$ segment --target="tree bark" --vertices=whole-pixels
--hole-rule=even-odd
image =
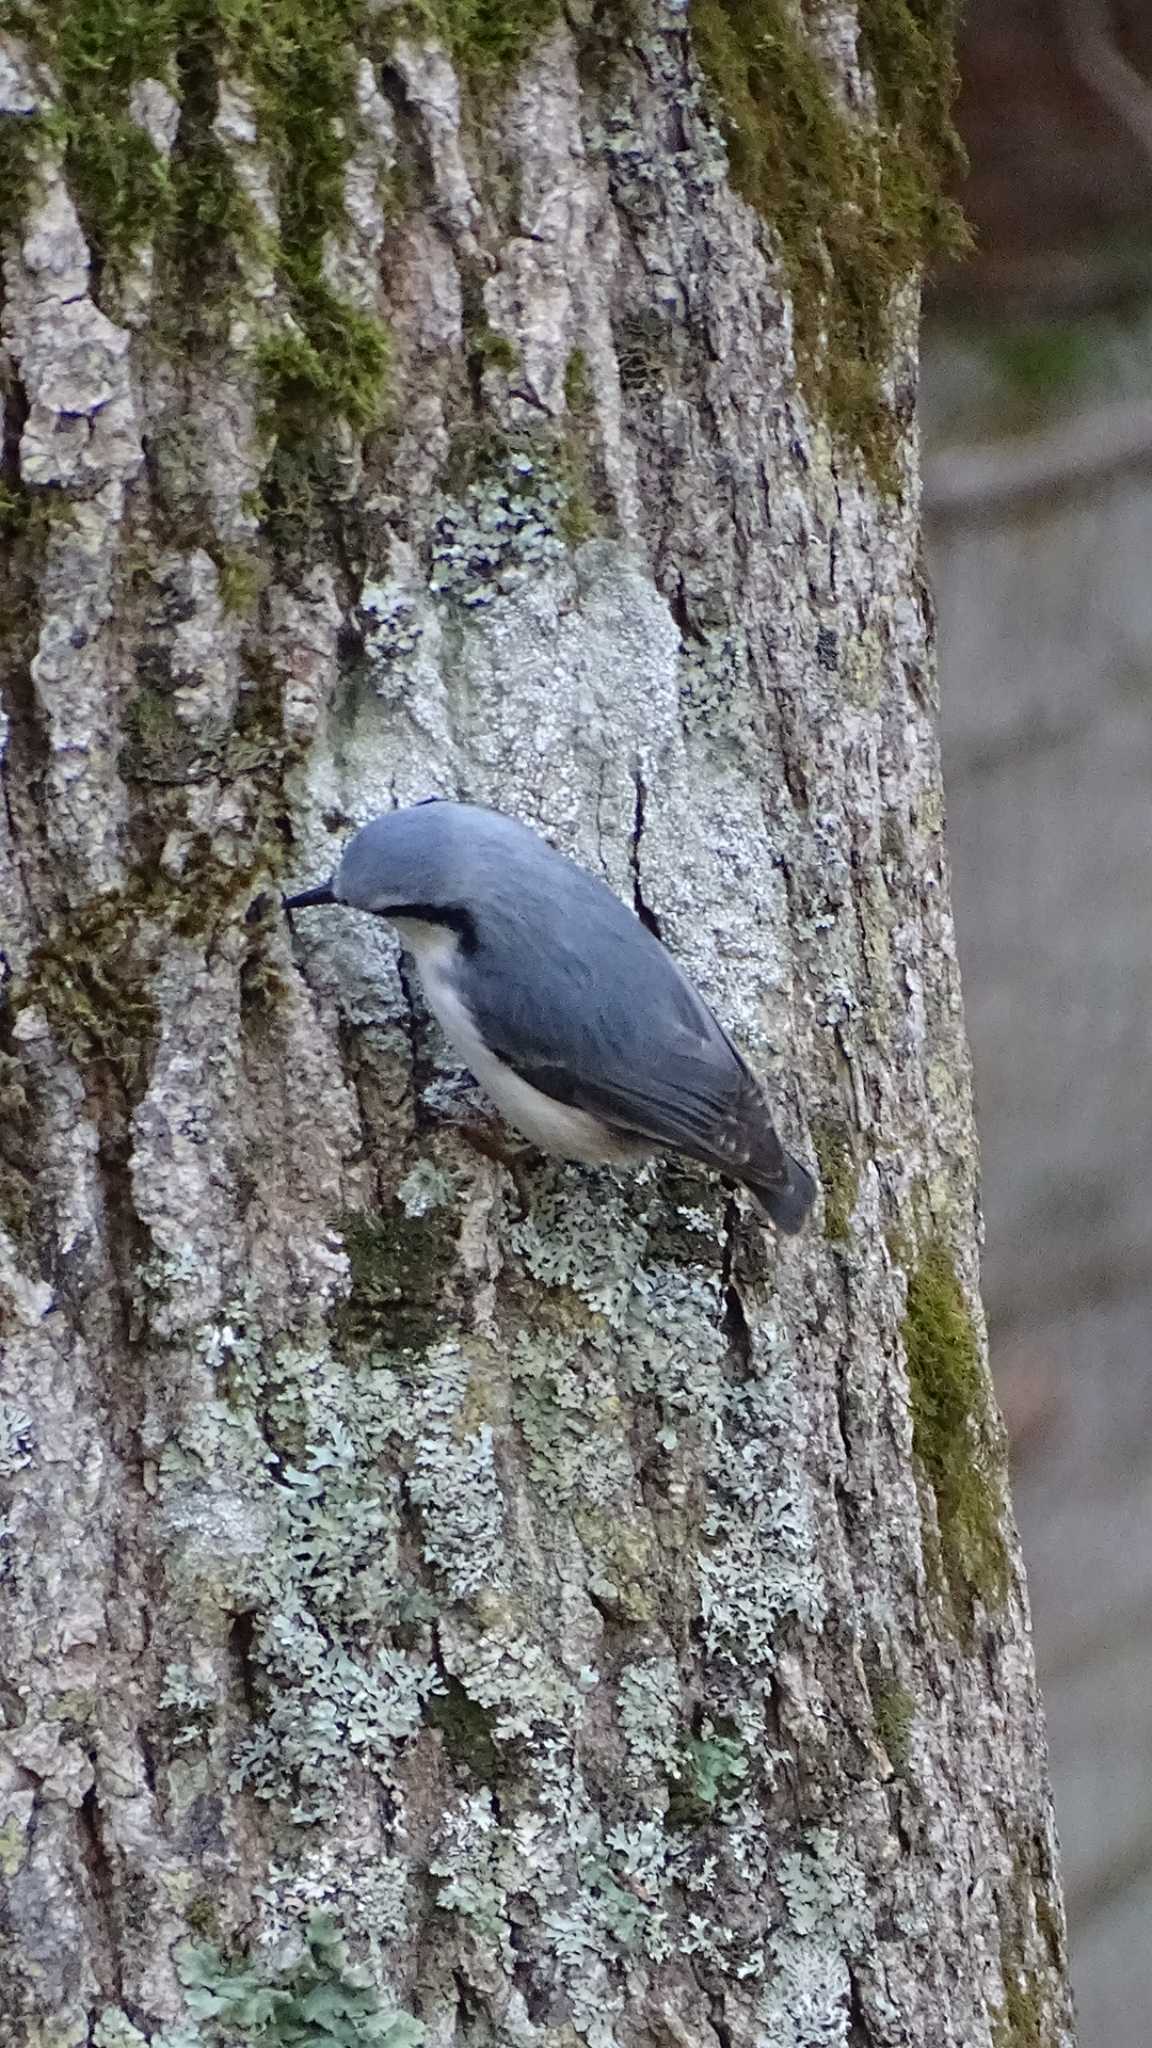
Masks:
[[[900,0],[812,16],[718,0],[603,16],[498,0],[415,15],[341,0],[181,0],[136,11],[14,6],[0,64],[5,167],[3,1203],[1,1928],[3,2044],[412,2041],[430,2042],[1012,2048],[1071,2041],[1054,1841],[1024,1599],[979,1321],[973,1121],[948,897],[915,463],[915,261],[905,177],[923,152],[911,109],[940,92],[941,45]],[[613,1176],[534,1159],[515,1180],[453,1129],[459,1083],[388,929],[342,911],[281,915],[280,887],[322,879],[356,821],[435,792],[496,804],[534,824],[637,905],[767,1076],[788,1142],[821,1167],[823,1225],[786,1244],[707,1174],[671,1162]]]

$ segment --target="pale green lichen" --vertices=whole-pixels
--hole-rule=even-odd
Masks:
[[[149,2039],[120,2008],[106,2007],[97,2019],[91,2038],[95,2048],[148,2048]],[[190,2047],[196,2040],[196,2032],[190,2028],[167,2034],[173,2048],[183,2040]],[[151,2039],[154,2046],[158,2041],[163,2048],[163,2038],[153,2035]]]
[[[494,461],[465,485],[460,496],[446,498],[433,529],[430,589],[440,597],[452,599],[474,611],[514,592],[565,552],[562,528],[566,499],[565,487],[552,461],[529,447],[510,446],[501,462]]]
[[[458,1201],[463,1183],[463,1176],[458,1172],[445,1169],[429,1159],[421,1159],[400,1183],[396,1191],[396,1199],[407,1217],[414,1219],[422,1218],[434,1209],[453,1207]]]
[[[194,2037],[207,2044],[247,2042],[258,2048],[418,2048],[426,2033],[421,2023],[405,2012],[387,2006],[364,1972],[349,1963],[343,1942],[332,1919],[319,1915],[310,1922],[301,1949],[282,1959],[256,1954],[232,1958],[207,1945],[185,1944],[175,1956],[187,2012],[197,2027]]]
[[[362,586],[357,607],[357,616],[362,638],[364,677],[376,695],[387,700],[402,698],[406,681],[404,664],[420,645],[423,629],[412,588],[405,583],[368,581]]]
[[[619,1437],[622,1411],[614,1377],[614,1352],[600,1332],[594,1329],[518,1334],[509,1363],[514,1389],[512,1413],[530,1453],[530,1474],[540,1496],[559,1509],[578,1502],[586,1512],[608,1507],[629,1484],[631,1466]]]
[[[635,1295],[644,1291],[642,1263],[648,1241],[644,1225],[607,1173],[592,1175],[579,1169],[549,1166],[533,1182],[531,1212],[509,1230],[508,1242],[531,1276],[548,1287],[570,1289],[586,1307],[616,1329],[622,1325]]]
[[[679,1674],[674,1658],[664,1657],[626,1664],[618,1680],[617,1712],[628,1750],[626,1771],[630,1782],[639,1787],[653,1784],[679,1772],[681,1735]]]
[[[792,1363],[782,1360],[769,1377],[731,1390],[725,1409],[729,1457],[716,1460],[704,1530],[709,1545],[700,1556],[699,1577],[703,1639],[711,1654],[740,1666],[770,1668],[775,1660],[774,1637],[783,1618],[792,1617],[808,1628],[819,1629],[827,1610],[827,1597],[809,1491],[799,1473],[780,1457],[779,1444],[787,1408],[799,1400]]]
[[[156,1705],[169,1723],[171,1744],[175,1750],[204,1740],[215,1717],[217,1708],[217,1687],[210,1676],[197,1676],[187,1664],[176,1662],[166,1667]]]
[[[260,1904],[263,1945],[273,1947],[299,1942],[309,1924],[319,1915],[333,1919],[360,1953],[366,1953],[374,1962],[388,1965],[409,1932],[408,1899],[411,1871],[402,1859],[376,1850],[370,1860],[349,1861],[344,1846],[327,1839],[303,1848],[296,1859],[271,1862],[265,1883],[255,1889]]]
[[[13,1878],[22,1867],[27,1851],[28,1824],[18,1814],[10,1814],[0,1820],[0,1874],[7,1878]]]
[[[463,1413],[470,1389],[471,1367],[468,1358],[453,1347],[442,1347],[432,1360],[417,1394],[420,1427],[407,1477],[407,1496],[415,1507],[435,1510],[422,1516],[421,1553],[449,1600],[467,1600],[490,1580],[493,1558],[500,1552],[504,1504],[495,1466],[493,1430],[485,1420],[472,1429],[464,1426]]]
[[[398,1566],[399,1484],[392,1453],[406,1437],[420,1438],[421,1400],[390,1370],[347,1364],[328,1349],[319,1331],[312,1343],[266,1340],[252,1309],[241,1309],[200,1335],[200,1351],[217,1373],[220,1393],[199,1407],[161,1457],[161,1477],[181,1488],[209,1473],[243,1486],[253,1537],[235,1559],[198,1548],[173,1573],[178,1599],[203,1600],[207,1570],[221,1574],[213,1599],[244,1614],[253,1721],[234,1751],[231,1785],[282,1805],[297,1825],[332,1818],[352,1775],[366,1773],[391,1786],[405,1746],[422,1727],[426,1702],[442,1682],[432,1658],[398,1646],[404,1602]],[[178,1717],[197,1681],[176,1666],[166,1688]],[[174,1747],[194,1728],[194,1718],[175,1722]]]
[[[510,1846],[495,1820],[492,1795],[485,1790],[463,1796],[446,1812],[441,1823],[437,1845],[428,1865],[431,1875],[441,1879],[435,1899],[441,1909],[464,1917],[484,1942],[491,1945],[508,1967],[512,1962],[511,1931],[505,1907],[514,1867],[508,1868]]]
[[[675,1825],[692,1824],[710,1818],[722,1802],[737,1791],[748,1776],[749,1760],[742,1741],[731,1734],[725,1734],[707,1722],[699,1735],[689,1737],[672,1766],[673,1787],[668,1810],[669,1823]]]

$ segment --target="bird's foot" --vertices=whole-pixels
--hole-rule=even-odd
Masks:
[[[470,1147],[504,1169],[514,1184],[522,1219],[531,1210],[531,1190],[526,1168],[535,1148],[525,1143],[510,1143],[500,1126],[467,1124],[458,1127],[459,1134]]]

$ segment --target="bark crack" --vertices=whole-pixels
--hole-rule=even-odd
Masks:
[[[253,1720],[258,1718],[260,1709],[255,1670],[254,1648],[256,1617],[255,1612],[245,1610],[234,1617],[228,1639],[228,1653],[234,1668],[245,1707]]]
[[[396,963],[397,976],[404,1000],[404,1011],[400,1023],[408,1043],[413,1104],[413,1122],[417,1129],[425,1127],[429,1120],[424,1101],[424,1090],[432,1079],[433,1066],[425,1046],[412,970],[407,963],[407,957],[401,948]]]
[[[644,898],[641,875],[641,843],[646,824],[647,788],[638,766],[633,772],[634,796],[633,822],[630,849],[630,866],[633,888],[633,906],[637,915],[649,930],[658,938],[662,937],[659,919]]]
[[[738,1201],[733,1193],[727,1201],[724,1209],[721,1272],[722,1297],[724,1304],[723,1327],[732,1357],[744,1374],[751,1370],[753,1353],[752,1337],[742,1296],[735,1278],[735,1264],[737,1255],[740,1214]]]
[[[99,1970],[105,1997],[122,2005],[124,1988],[121,1964],[121,1945],[114,1904],[117,1893],[116,1872],[105,1841],[101,1806],[94,1785],[84,1795],[77,1816],[80,1839],[80,1854],[89,1879],[88,1895],[97,1924],[97,1945],[102,1954],[102,1966]]]

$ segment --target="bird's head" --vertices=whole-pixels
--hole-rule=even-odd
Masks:
[[[323,905],[343,905],[381,916],[451,920],[454,915],[471,904],[479,875],[490,867],[488,856],[504,831],[523,832],[513,822],[480,807],[431,798],[414,806],[381,814],[362,827],[349,841],[332,876],[325,882],[284,899],[287,910]]]

